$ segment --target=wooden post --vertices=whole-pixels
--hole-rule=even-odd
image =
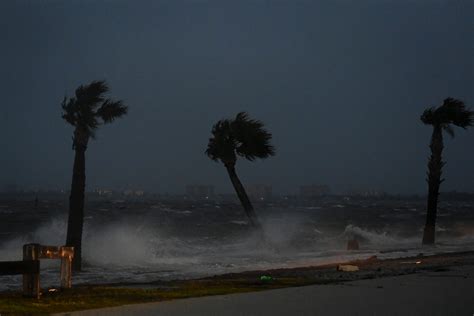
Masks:
[[[74,247],[70,247],[62,246],[64,247],[60,247],[61,265],[60,274],[61,288],[72,288],[72,261],[74,254]]]
[[[23,295],[26,297],[30,297],[39,299],[40,295],[40,285],[39,270],[38,273],[23,274]],[[27,261],[34,260],[38,260],[39,258],[40,244],[27,244],[23,246],[23,260]]]

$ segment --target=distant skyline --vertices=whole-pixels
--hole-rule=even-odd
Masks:
[[[164,194],[177,195],[187,195],[185,185],[181,190],[173,191],[175,192],[150,190],[143,189],[143,186],[129,187],[98,186],[96,187],[88,187],[86,192],[96,192],[99,190],[110,190],[115,194],[121,194],[130,191],[137,191],[142,192],[145,194],[156,194],[160,195]],[[60,193],[69,194],[69,188],[49,187],[25,187],[17,186],[13,184],[9,184],[0,189],[0,193],[35,193]],[[329,191],[328,195],[345,195],[369,193],[373,194],[380,193],[391,195],[416,195],[425,196],[428,192],[422,192],[418,193],[414,192],[401,194],[396,192],[389,192],[381,189],[368,187],[350,188],[349,189],[336,191],[329,187]],[[285,191],[272,192],[276,196],[295,195],[301,195],[300,188],[302,186],[297,186]],[[235,195],[235,192],[230,189],[224,189],[224,187],[214,187],[215,190],[215,194],[220,195]],[[474,190],[468,191],[453,190],[441,190],[441,193],[453,193],[451,192],[474,194]],[[263,184],[249,183],[247,186],[247,192],[250,187]],[[210,186],[214,186],[211,184],[208,183],[204,184],[198,184],[196,185]]]
[[[425,181],[431,129],[420,122],[419,117],[426,107],[439,105],[448,95],[462,100],[474,109],[474,2],[469,0],[303,1],[112,1],[6,0],[0,2],[0,37],[2,41],[0,60],[2,101],[0,107],[0,189],[14,184],[20,187],[69,188],[73,164],[72,130],[61,118],[60,104],[65,94],[71,96],[78,85],[102,78],[110,82],[110,97],[124,100],[130,111],[128,117],[100,129],[96,140],[91,141],[86,155],[87,191],[97,187],[136,188],[154,192],[182,193],[187,183],[214,184],[217,192],[233,192],[223,165],[210,161],[204,154],[212,125],[218,120],[245,110],[265,123],[273,138],[277,153],[275,157],[252,163],[238,161],[237,168],[243,184],[272,184],[276,193],[297,192],[299,185],[328,184],[335,193],[358,189],[379,189],[390,193],[425,194],[427,189]],[[474,130],[456,130],[456,139],[446,136],[444,181],[440,191],[474,191]]]

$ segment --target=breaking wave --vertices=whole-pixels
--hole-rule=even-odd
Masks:
[[[159,279],[184,278],[204,276],[221,273],[284,267],[291,267],[343,261],[374,255],[384,258],[415,255],[421,252],[428,253],[474,249],[474,235],[468,234],[460,238],[441,238],[438,246],[434,249],[422,249],[421,244],[421,235],[416,231],[413,237],[402,237],[391,231],[370,229],[351,224],[334,231],[319,227],[303,217],[291,216],[271,216],[262,219],[265,242],[257,242],[259,235],[240,222],[230,221],[229,226],[243,229],[240,235],[222,237],[211,233],[207,236],[185,237],[166,233],[146,222],[116,221],[100,225],[91,221],[86,221],[83,239],[83,248],[84,272],[73,277],[76,283],[146,282]],[[39,227],[32,233],[0,243],[0,260],[22,260],[22,245],[33,242],[48,245],[64,245],[67,222],[65,218],[56,218]],[[45,286],[54,282],[57,278],[58,262],[44,260],[42,264],[42,276]],[[20,276],[0,277],[0,290],[18,287]],[[360,244],[360,251],[346,251],[347,240],[357,238]],[[471,228],[463,226],[463,231],[471,232]]]
[[[380,247],[384,248],[387,247],[407,245],[415,245],[420,242],[419,238],[402,238],[392,235],[385,231],[379,232],[361,228],[357,226],[351,225],[347,225],[342,235],[343,238],[348,239],[356,239],[362,244],[369,245],[375,248]]]

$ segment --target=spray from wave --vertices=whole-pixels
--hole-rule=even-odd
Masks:
[[[89,221],[85,226],[83,242],[83,251],[85,272],[74,277],[74,283],[145,282],[158,279],[185,278],[202,276],[220,273],[281,267],[290,267],[342,261],[375,255],[389,257],[416,255],[421,251],[420,236],[401,237],[392,232],[363,228],[356,225],[348,225],[341,230],[330,231],[317,226],[305,217],[291,216],[262,216],[262,222],[266,243],[258,243],[258,234],[244,229],[240,235],[222,236],[210,233],[206,236],[186,237],[165,233],[148,222],[136,222],[125,220],[120,220],[100,225]],[[7,241],[0,244],[0,260],[21,260],[23,244],[34,242],[47,245],[64,245],[67,226],[66,218],[56,218],[39,227],[36,231]],[[44,279],[47,284],[57,277],[57,263],[48,263],[46,259],[41,265],[47,270]],[[461,239],[464,244],[447,243],[444,249],[450,251],[457,251],[468,244],[472,248],[472,236]],[[360,251],[350,252],[345,250],[347,240],[356,237],[361,245]],[[0,278],[0,289],[7,287],[18,286],[18,279],[12,278],[7,282]],[[388,256],[383,253],[396,248]],[[229,228],[237,226],[230,221]]]

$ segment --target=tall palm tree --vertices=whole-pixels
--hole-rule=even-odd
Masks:
[[[273,135],[264,129],[264,125],[261,121],[250,119],[246,112],[241,112],[236,115],[235,119],[226,119],[218,121],[213,127],[211,132],[212,136],[209,140],[208,146],[205,152],[209,158],[215,161],[220,161],[224,164],[234,188],[250,222],[255,227],[260,228],[260,224],[253,207],[244,188],[237,175],[235,168],[238,156],[242,157],[250,161],[253,161],[258,158],[263,159],[275,155],[275,148],[269,143]]]
[[[73,270],[77,271],[81,271],[82,248],[81,250],[84,210],[85,170],[85,154],[89,140],[95,137],[95,133],[98,127],[102,124],[112,123],[115,119],[124,116],[127,112],[127,107],[120,101],[114,101],[103,96],[109,89],[105,81],[94,81],[87,85],[81,85],[75,91],[75,97],[69,98],[65,97],[62,103],[63,112],[62,117],[65,121],[74,127],[73,142],[72,148],[75,152],[72,181],[69,202],[69,211],[66,246],[74,246],[75,254],[73,261]]]
[[[442,168],[446,163],[442,161],[443,141],[443,130],[447,132],[451,137],[454,137],[453,125],[466,129],[468,127],[473,125],[474,119],[474,112],[467,109],[464,103],[459,100],[451,98],[446,98],[441,106],[437,107],[432,107],[425,110],[420,119],[424,124],[433,126],[430,148],[431,150],[431,156],[428,163],[428,177],[427,181],[429,186],[427,206],[427,215],[423,238],[423,244],[434,244],[435,240],[435,227],[437,211],[437,207],[440,184],[445,180],[441,178]]]

